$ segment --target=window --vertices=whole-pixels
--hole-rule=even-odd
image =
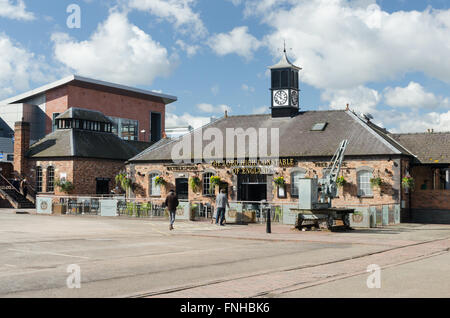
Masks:
[[[299,185],[300,179],[304,178],[305,177],[305,173],[304,172],[296,171],[291,174],[291,196],[294,197],[298,197],[299,195]]]
[[[40,167],[36,167],[36,190],[38,193],[42,192],[42,176],[43,178],[42,172],[42,168]]]
[[[161,194],[161,188],[160,186],[155,184],[155,179],[160,175],[156,173],[153,173],[149,175],[149,181],[150,185],[149,190],[149,195],[152,196],[160,196]]]
[[[272,71],[272,88],[277,89],[275,88],[280,88],[280,72],[279,70],[276,70]]]
[[[289,71],[285,70],[284,69],[281,73],[281,86],[282,88],[286,88],[289,87]]]
[[[204,173],[203,176],[203,194],[204,196],[208,196],[213,194],[213,192],[210,188],[211,182],[211,177],[215,175],[212,173]]]
[[[357,173],[358,192],[358,196],[373,196],[370,180],[372,177],[372,171],[362,170]]]
[[[53,113],[52,116],[52,131],[54,131],[58,128],[57,126],[56,117],[57,117],[61,114],[59,113]]]
[[[117,135],[121,138],[125,140],[138,140],[138,129],[139,123],[137,120],[125,119],[121,118],[109,117],[109,118],[113,123],[110,129],[111,129],[112,133],[116,134]]]
[[[53,191],[54,193],[54,167],[51,166],[47,168],[47,188],[46,192],[52,193]]]

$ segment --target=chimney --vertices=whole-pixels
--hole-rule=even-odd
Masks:
[[[228,110],[225,110],[225,118],[228,118]]]
[[[347,102],[346,109],[344,110],[349,111],[350,110],[349,105]]]
[[[30,123],[22,121],[20,122],[16,122],[14,128],[14,170],[21,176],[26,174],[26,164],[27,164],[25,155],[29,148],[30,144]]]

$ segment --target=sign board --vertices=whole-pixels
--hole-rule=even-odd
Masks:
[[[176,212],[176,219],[185,220],[189,220],[191,206],[189,202],[180,202]]]
[[[52,198],[38,197],[36,199],[36,203],[37,213],[40,214],[52,214]]]
[[[104,200],[100,200],[100,212],[101,216],[106,217],[114,217],[118,215],[117,211],[118,205],[118,200],[116,199],[106,199]]]

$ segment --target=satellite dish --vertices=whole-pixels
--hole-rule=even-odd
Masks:
[[[375,118],[370,114],[368,113],[362,113],[362,115],[361,113],[362,117],[368,121],[370,121]]]

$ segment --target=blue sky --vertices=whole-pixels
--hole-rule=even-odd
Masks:
[[[399,0],[246,0],[39,0],[0,0],[0,100],[71,74],[76,74],[176,95],[180,100],[168,107],[167,123],[199,126],[213,116],[222,116],[225,108],[234,115],[268,112],[270,104],[268,66],[277,62],[281,54],[280,49],[286,39],[290,59],[303,68],[301,79],[301,110],[344,109],[347,103],[357,112],[370,112],[375,118],[375,122],[395,132],[423,132],[430,128],[440,131],[450,131],[450,4],[444,0],[411,1]],[[81,7],[81,28],[69,28],[66,23],[69,14],[65,11],[71,3]]]

